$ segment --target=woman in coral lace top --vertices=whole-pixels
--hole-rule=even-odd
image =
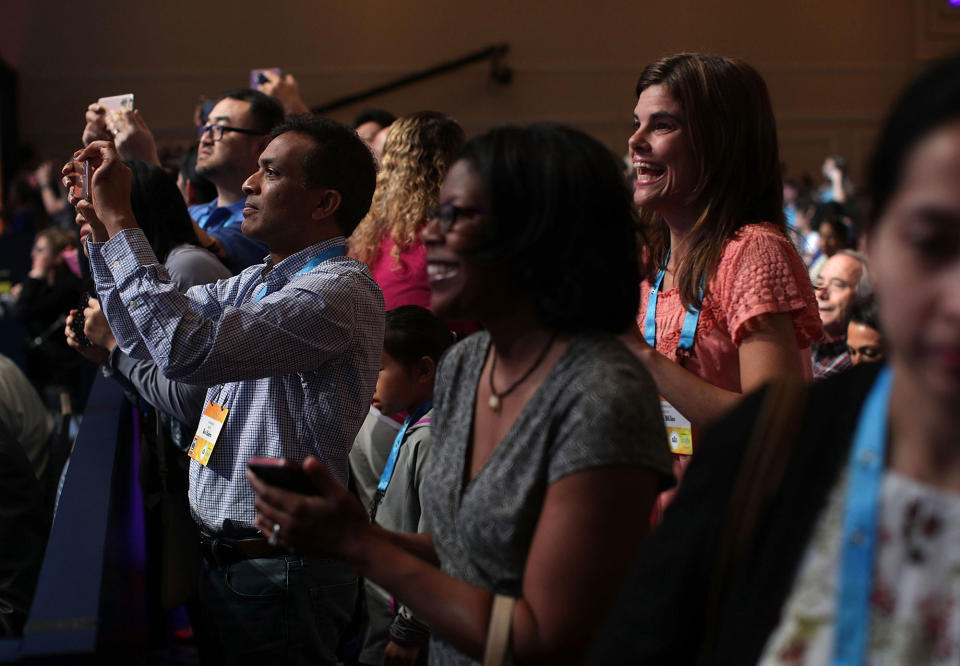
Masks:
[[[627,142],[636,172],[635,195],[649,240],[648,277],[643,281],[638,326],[627,342],[654,377],[662,397],[693,425],[694,449],[697,430],[726,412],[747,392],[783,375],[810,377],[809,346],[823,335],[815,297],[802,260],[784,233],[782,189],[775,122],[765,82],[751,66],[733,59],[695,54],[677,54],[648,65],[638,82],[633,134]],[[685,322],[694,335],[680,345]],[[687,311],[687,307],[699,308],[699,321]],[[646,317],[652,304],[656,316]]]

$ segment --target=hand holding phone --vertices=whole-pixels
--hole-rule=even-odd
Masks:
[[[261,480],[270,485],[302,494],[309,495],[319,495],[318,489],[306,475],[302,468],[291,461],[281,458],[273,458],[253,457],[248,460],[248,468]]]
[[[282,68],[274,67],[272,68],[264,68],[252,69],[250,72],[250,87],[256,90],[259,90],[259,86],[268,83],[272,78],[266,74],[270,73],[275,80],[283,76]]]

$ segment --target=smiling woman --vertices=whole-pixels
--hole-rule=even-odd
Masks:
[[[494,596],[515,598],[511,647],[516,663],[577,664],[645,535],[646,519],[658,490],[670,483],[670,460],[651,378],[615,336],[631,325],[639,302],[635,215],[617,163],[608,150],[582,133],[554,125],[502,127],[469,141],[450,170],[424,232],[433,308],[439,316],[479,319],[487,329],[451,347],[437,369],[432,436],[437,443],[422,487],[423,513],[430,535],[396,534],[370,524],[362,507],[334,482],[315,459],[303,466],[320,488],[320,497],[302,496],[265,486],[252,477],[262,529],[277,525],[281,541],[299,552],[320,552],[348,561],[368,578],[392,593],[432,627],[430,663],[467,665],[482,654]]]
[[[757,71],[742,61],[698,54],[677,54],[648,65],[637,84],[633,132],[627,144],[637,173],[634,197],[651,243],[644,279],[637,329],[628,343],[653,376],[671,419],[671,442],[680,473],[689,455],[697,450],[697,430],[715,420],[740,400],[741,395],[779,376],[810,376],[809,346],[823,335],[816,303],[802,260],[785,234],[776,126],[766,86]]]

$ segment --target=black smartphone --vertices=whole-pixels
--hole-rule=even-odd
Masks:
[[[259,478],[267,484],[302,494],[309,495],[318,495],[318,489],[301,468],[290,461],[280,458],[271,458],[256,457],[248,459],[248,468]]]
[[[82,347],[89,347],[91,342],[84,333],[85,318],[84,313],[84,308],[88,307],[88,302],[92,296],[86,291],[82,297],[77,309],[77,313],[74,317],[71,327],[72,331],[76,334],[78,342]]]

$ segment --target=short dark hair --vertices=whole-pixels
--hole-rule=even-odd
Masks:
[[[881,333],[878,317],[876,301],[872,294],[863,298],[857,299],[851,307],[849,317],[851,322],[866,326],[875,330]]]
[[[353,129],[334,121],[311,114],[304,114],[289,117],[270,132],[271,139],[288,132],[300,133],[312,139],[315,145],[304,157],[302,165],[305,176],[304,188],[326,188],[335,190],[340,194],[341,202],[335,213],[335,218],[345,236],[349,236],[369,210],[376,183],[376,168],[372,154]]]
[[[894,104],[884,122],[868,169],[866,190],[870,201],[870,212],[866,220],[866,232],[870,231],[883,215],[887,206],[897,190],[911,151],[919,141],[935,130],[952,121],[960,119],[960,53],[934,63],[912,82],[902,93]]]
[[[137,160],[123,162],[132,170],[131,197],[131,206],[135,217],[159,261],[163,264],[173,248],[184,244],[198,244],[192,221],[183,198],[170,175],[158,166]]]
[[[353,127],[355,129],[368,122],[374,122],[384,128],[393,124],[396,119],[395,115],[385,110],[379,109],[367,109],[362,111],[354,118]]]
[[[226,92],[219,98],[218,102],[226,98],[249,102],[250,106],[250,113],[253,123],[253,129],[268,134],[274,127],[282,122],[284,118],[283,108],[277,100],[259,91],[248,88],[238,88]]]
[[[850,229],[847,223],[839,213],[832,212],[820,213],[819,207],[817,212],[814,217],[815,223],[817,228],[826,223],[843,242],[845,246],[849,246],[850,242]]]
[[[436,362],[454,342],[453,336],[447,325],[429,310],[423,307],[414,305],[405,305],[387,311],[385,315],[384,342],[384,349],[392,358],[405,365],[412,365],[426,355]]]
[[[204,202],[211,201],[217,197],[217,190],[215,185],[205,177],[196,172],[196,168],[198,149],[199,144],[195,143],[183,153],[179,165],[179,172],[185,181],[189,182],[197,192],[199,198]]]
[[[552,124],[537,124],[526,127],[504,126],[468,141],[460,157],[472,165],[484,183],[489,202],[492,228],[488,244],[481,253],[509,267],[514,284],[532,297],[543,323],[558,331],[571,332],[602,330],[619,333],[634,323],[639,304],[639,276],[637,246],[637,218],[630,193],[622,176],[619,160],[607,148],[580,131]]]

